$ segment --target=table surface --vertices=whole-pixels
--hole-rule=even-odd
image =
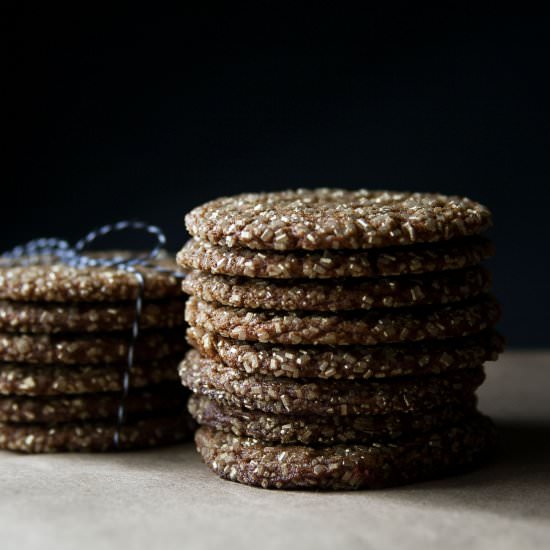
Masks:
[[[220,480],[203,466],[191,444],[158,450],[133,453],[29,456],[0,452],[0,549],[5,550],[112,549],[186,548],[265,549],[282,547],[306,549],[431,548],[473,548],[508,549],[550,548],[550,358],[550,352],[518,352],[507,352],[498,363],[487,365],[488,378],[480,393],[480,408],[496,420],[501,433],[501,450],[495,463],[475,472],[448,479],[374,492],[324,493],[267,491]]]

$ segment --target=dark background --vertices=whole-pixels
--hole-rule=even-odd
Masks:
[[[418,3],[386,3],[367,12],[352,12],[335,4],[292,4],[292,11],[283,13],[278,2],[260,1],[250,5],[227,3],[227,9],[152,13],[68,13],[9,11],[2,16],[4,113],[1,249],[5,249],[37,236],[60,236],[74,241],[93,226],[124,218],[140,218],[164,227],[173,251],[184,243],[183,214],[193,206],[222,194],[297,187],[327,186],[430,190],[468,195],[487,204],[495,213],[498,256],[491,262],[495,275],[495,291],[505,306],[502,328],[512,346],[548,346],[549,200],[549,16],[541,12],[523,15],[481,11],[479,4],[443,3],[446,8],[418,7]]]

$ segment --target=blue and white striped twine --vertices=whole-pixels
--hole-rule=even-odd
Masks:
[[[113,224],[108,224],[89,232],[72,247],[67,241],[55,238],[38,238],[2,254],[2,259],[11,260],[14,265],[29,265],[34,263],[32,257],[41,256],[49,256],[66,265],[78,268],[91,267],[113,267],[133,274],[138,284],[138,291],[135,302],[135,313],[132,325],[126,365],[122,375],[122,387],[121,398],[117,414],[117,424],[113,439],[114,447],[120,449],[121,430],[126,418],[126,404],[130,388],[131,373],[134,363],[136,345],[139,335],[144,292],[144,277],[136,268],[137,266],[146,267],[178,277],[183,277],[180,273],[152,264],[166,243],[166,237],[159,227],[140,221],[128,221],[124,220]],[[114,256],[109,258],[95,258],[83,254],[84,250],[100,237],[127,229],[132,230],[144,231],[156,238],[156,244],[150,251],[133,257]]]

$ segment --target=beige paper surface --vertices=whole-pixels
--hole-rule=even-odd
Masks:
[[[217,479],[202,465],[191,444],[161,450],[121,454],[29,456],[0,452],[0,550],[124,549],[185,549],[218,548],[233,550],[284,548],[344,550],[378,548],[513,549],[550,548],[550,353],[516,353],[507,353],[498,363],[487,366],[488,378],[480,393],[480,408],[494,417],[501,430],[502,448],[497,462],[482,470],[450,479],[375,492],[333,493],[279,492],[260,490]]]

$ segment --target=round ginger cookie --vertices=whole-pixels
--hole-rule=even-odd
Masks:
[[[130,337],[124,334],[113,335],[108,333],[94,334],[32,334],[0,333],[0,361],[9,362],[35,364],[93,365],[102,364],[126,364],[127,360]],[[134,350],[134,359],[138,361],[147,361],[160,359],[184,351],[185,347],[182,337],[182,328],[178,327],[173,329],[157,330],[152,329],[141,331]]]
[[[204,356],[250,374],[270,375],[275,377],[336,379],[366,379],[413,375],[436,374],[463,368],[473,368],[487,361],[494,361],[503,350],[504,340],[499,334],[491,330],[473,336],[443,340],[375,346],[286,346],[240,341],[207,332],[198,327],[188,327],[187,332],[187,341]]]
[[[69,303],[65,304],[0,301],[0,332],[46,333],[130,331],[134,322],[136,306],[133,302],[109,303]],[[140,318],[140,327],[144,329],[149,328],[167,328],[182,325],[184,321],[184,300],[167,300],[154,302],[144,302]]]
[[[327,279],[355,277],[383,277],[461,269],[476,265],[494,254],[494,243],[483,237],[477,236],[437,243],[400,246],[390,248],[349,251],[336,250],[279,252],[271,250],[260,251],[243,248],[232,248],[214,245],[209,242],[191,238],[178,253],[177,260],[180,266],[187,270],[193,269],[217,275],[278,279]]]
[[[420,305],[444,304],[467,300],[488,292],[491,285],[490,273],[483,267],[475,267],[470,269],[423,275],[377,278],[370,278],[318,281],[273,280],[213,275],[194,270],[189,273],[182,283],[183,290],[188,294],[196,296],[202,300],[239,308],[273,310],[330,311],[367,310],[377,308],[390,308]]]
[[[239,436],[255,438],[266,443],[299,444],[311,445],[356,442],[386,441],[395,439],[405,435],[409,436],[441,429],[446,426],[459,424],[474,414],[477,399],[473,398],[459,404],[447,404],[435,409],[412,413],[392,413],[383,415],[329,416],[304,416],[271,414],[261,411],[244,409],[225,405],[207,397],[192,394],[188,402],[188,410],[199,425],[204,425],[217,430]]]
[[[201,426],[195,434],[195,444],[204,461],[213,472],[225,479],[263,488],[280,489],[313,489],[332,490],[375,489],[392,486],[459,473],[483,462],[494,449],[496,440],[495,428],[489,419],[479,414],[468,421],[441,431],[387,443],[349,444],[315,447],[300,445],[271,445],[252,438],[240,437]]]
[[[304,380],[248,375],[240,369],[235,369],[200,356],[196,350],[190,350],[179,366],[179,373],[183,384],[194,392],[232,406],[278,414],[332,415],[385,414],[392,412],[404,412],[424,410],[452,402],[460,402],[471,397],[473,393],[483,381],[485,376],[482,368],[463,369],[439,375],[427,375],[420,377],[389,378],[382,381]]]
[[[121,451],[173,444],[189,440],[195,427],[188,414],[174,413],[169,415],[138,419],[124,424],[118,428],[117,423],[103,421],[51,424],[40,424],[30,423],[20,424],[0,423],[0,448],[13,451],[27,453],[82,452],[92,452]],[[117,430],[119,435],[119,446],[114,445],[114,437]]]
[[[203,301],[191,295],[186,304],[186,321],[191,325],[233,339],[256,342],[282,344],[374,345],[386,343],[453,338],[478,333],[494,325],[499,320],[500,308],[493,296],[484,296],[472,301],[450,305],[331,313],[262,311],[231,307]]]
[[[100,393],[48,396],[0,396],[0,422],[16,423],[23,422],[51,423],[116,418],[121,400],[121,392],[105,392]],[[169,383],[131,390],[125,402],[125,410],[129,416],[149,414],[164,411],[180,410],[186,405],[187,393],[179,384]]]
[[[250,193],[216,199],[193,209],[185,218],[187,228],[193,236],[218,245],[264,250],[283,250],[360,249],[407,245],[417,243],[436,242],[480,234],[492,225],[491,213],[485,206],[464,197],[425,193],[361,190],[323,189],[312,190],[303,189],[266,193]]]
[[[42,366],[11,363],[0,363],[0,395],[55,396],[122,391],[122,374],[125,366],[111,366],[106,365],[96,366],[54,365]],[[174,356],[165,359],[133,365],[131,370],[130,387],[139,388],[179,380],[177,373],[177,367],[180,357]]]
[[[140,286],[135,275],[125,270],[114,267],[72,267],[62,263],[54,258],[36,257],[36,264],[29,258],[30,265],[18,265],[7,260],[0,262],[0,299],[27,302],[107,302],[130,301],[137,299]],[[150,262],[163,271],[150,267],[134,266],[143,277],[143,298],[149,300],[160,300],[180,296],[180,279],[172,274],[178,271],[177,264],[170,258],[161,258]],[[120,257],[129,257],[129,251],[112,252]],[[91,257],[105,257],[107,253],[94,253]]]

